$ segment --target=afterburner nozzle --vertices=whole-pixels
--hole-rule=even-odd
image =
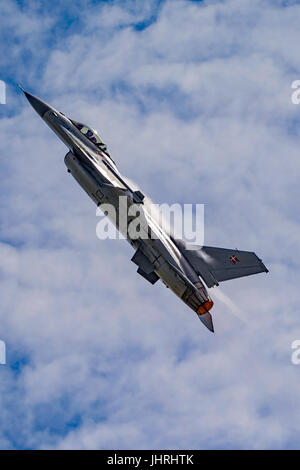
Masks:
[[[211,299],[201,304],[197,311],[197,313],[198,315],[202,315],[206,313],[212,308],[214,304],[212,300]]]
[[[202,304],[200,306],[197,311],[197,314],[201,322],[212,332],[214,332],[212,317],[209,311],[213,306],[213,302],[209,297],[209,300],[208,300]]]

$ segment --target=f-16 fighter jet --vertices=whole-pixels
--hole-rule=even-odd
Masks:
[[[127,220],[128,226],[122,228],[119,220],[114,221],[116,225],[136,251],[131,260],[138,266],[137,273],[153,285],[160,279],[195,312],[200,320],[210,331],[214,332],[212,317],[210,313],[213,303],[206,289],[205,285],[209,288],[216,286],[223,281],[268,271],[260,259],[252,252],[204,246],[193,246],[193,250],[189,249],[185,242],[177,239],[165,230],[150,214],[147,209],[142,192],[138,190],[133,190],[121,175],[106,146],[95,130],[84,124],[71,119],[38,98],[22,89],[29,102],[38,114],[66,145],[69,150],[64,160],[69,172],[98,206],[104,203],[112,204],[118,214],[120,195],[125,199],[129,212],[131,205],[137,205],[142,213],[144,222],[141,227],[140,236],[131,236],[128,227],[131,219]]]

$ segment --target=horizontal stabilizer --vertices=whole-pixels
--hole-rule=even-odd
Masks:
[[[268,272],[267,268],[254,252],[243,251],[227,249],[215,247],[200,247],[194,246],[193,249],[184,249],[183,253],[185,257],[189,262],[197,273],[204,280],[208,287],[212,287],[220,282],[263,272]]]

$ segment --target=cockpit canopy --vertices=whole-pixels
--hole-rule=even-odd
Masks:
[[[105,152],[107,152],[107,147],[102,140],[96,131],[90,127],[85,124],[72,120],[72,122],[76,127],[78,129],[91,141],[98,147]]]

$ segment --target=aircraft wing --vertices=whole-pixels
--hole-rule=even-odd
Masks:
[[[268,272],[267,268],[254,252],[244,251],[214,247],[208,247],[206,246],[200,247],[195,246],[191,249],[185,249],[183,254],[190,263],[197,273],[204,280],[208,287],[212,287],[220,282],[263,272]]]

